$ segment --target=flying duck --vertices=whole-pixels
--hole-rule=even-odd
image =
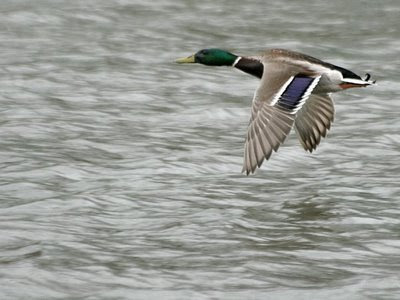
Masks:
[[[305,150],[311,152],[316,149],[321,140],[321,137],[325,137],[334,119],[334,105],[329,93],[337,92],[345,89],[372,85],[376,81],[371,81],[368,72],[364,79],[352,72],[346,69],[298,52],[281,49],[270,49],[256,56],[239,56],[224,50],[214,49],[204,49],[188,57],[176,60],[177,63],[197,63],[209,66],[231,66],[256,77],[261,80],[253,98],[251,116],[247,131],[244,150],[244,160],[242,172],[248,175],[255,172],[256,168],[261,166],[264,160],[268,160],[274,150],[276,152],[294,126],[296,132],[301,144]]]

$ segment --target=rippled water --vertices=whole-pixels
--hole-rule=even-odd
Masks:
[[[267,1],[195,1],[191,0],[117,1],[9,1],[0,2],[0,89],[0,299],[398,299],[400,292],[400,198],[399,172],[400,126],[399,56],[400,42],[400,3],[396,0],[374,1]],[[334,95],[337,115],[332,129],[315,154],[304,153],[294,135],[254,176],[247,177],[241,174],[243,143],[250,112],[251,99],[258,82],[248,75],[226,68],[175,65],[173,60],[206,47],[221,47],[239,54],[254,54],[266,48],[279,47],[301,51],[361,73],[371,72],[379,84],[367,89],[355,89]]]

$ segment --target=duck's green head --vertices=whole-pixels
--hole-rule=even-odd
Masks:
[[[199,51],[193,55],[189,56],[190,57],[182,58],[175,61],[178,63],[198,63],[210,66],[232,66],[238,57],[230,52],[224,50],[213,48],[209,49],[204,49]]]

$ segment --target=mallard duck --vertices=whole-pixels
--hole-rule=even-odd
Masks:
[[[251,116],[248,127],[244,150],[244,160],[242,172],[248,175],[255,172],[256,168],[261,166],[264,161],[269,159],[273,151],[276,152],[294,126],[296,132],[301,144],[306,151],[312,152],[319,145],[321,138],[325,137],[334,119],[334,105],[329,93],[337,92],[349,88],[364,87],[374,84],[368,73],[364,79],[349,70],[301,53],[282,49],[274,49],[268,50],[256,56],[239,56],[220,49],[204,49],[188,57],[176,60],[177,63],[197,63],[209,66],[231,66],[256,77],[261,80],[253,98]]]

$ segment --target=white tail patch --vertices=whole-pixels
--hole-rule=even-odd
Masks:
[[[341,80],[345,83],[355,84],[362,85],[371,85],[375,83],[375,81],[366,81],[359,79],[348,78],[344,78]]]

